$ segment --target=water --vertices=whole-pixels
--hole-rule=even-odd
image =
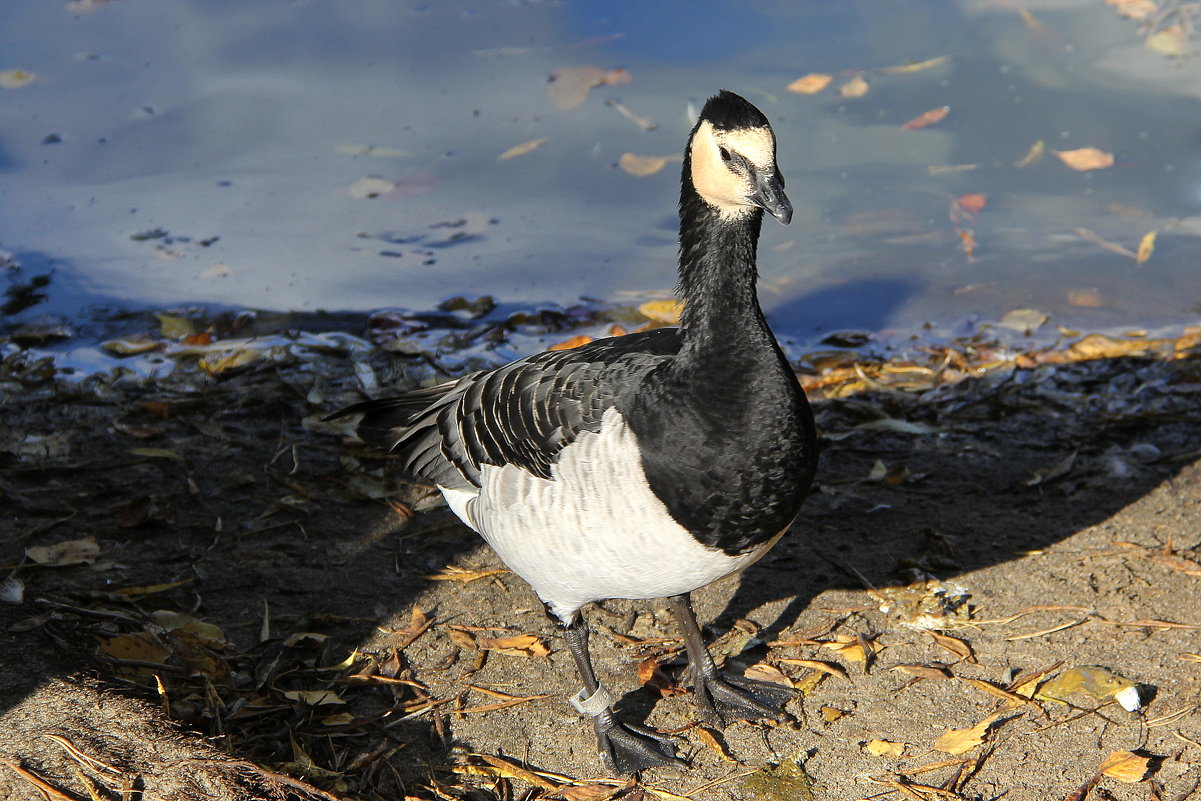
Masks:
[[[697,107],[718,87],[739,91],[761,107],[774,123],[796,218],[788,228],[767,222],[761,247],[762,298],[777,333],[805,344],[832,330],[965,332],[1014,308],[1035,307],[1059,325],[1089,330],[1170,326],[1195,320],[1200,296],[1201,63],[1167,57],[1144,46],[1137,25],[1094,0],[1043,0],[1022,5],[1004,0],[761,2],[404,2],[397,0],[119,0],[90,6],[61,0],[6,0],[0,15],[0,68],[33,72],[32,83],[0,91],[0,244],[21,267],[6,271],[12,285],[49,272],[45,300],[9,317],[8,325],[60,314],[88,333],[90,320],[118,309],[196,305],[285,310],[429,309],[448,296],[493,294],[507,305],[569,304],[584,296],[614,301],[665,295],[673,284],[678,163],[641,179],[616,167],[621,154],[678,155]],[[548,74],[578,64],[629,71],[630,84],[594,88],[579,107],[561,111],[548,95]],[[1050,154],[1025,168],[1013,166],[1038,139],[1060,150],[1091,146],[1116,154],[1112,168],[1075,173]],[[843,99],[835,89],[854,72],[943,57],[945,63],[911,74],[863,73],[871,88],[862,98]],[[1081,227],[1133,251],[1150,230],[1160,231],[1153,254],[1142,266],[1075,233]],[[812,71],[835,74],[835,85],[812,97],[787,92],[789,82]],[[971,219],[951,221],[950,202],[966,193],[984,193],[988,205]],[[923,130],[902,130],[901,123],[942,105],[951,107],[946,120]],[[354,197],[350,187],[371,176],[396,186],[379,198]],[[648,132],[605,103],[606,98],[656,123]],[[546,143],[522,156],[499,158],[508,148],[543,137]],[[975,239],[970,258],[961,231]]]

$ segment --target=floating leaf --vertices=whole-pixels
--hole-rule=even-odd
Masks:
[[[839,92],[842,97],[850,99],[859,98],[865,96],[870,88],[869,83],[861,76],[857,75],[851,80],[839,87]]]
[[[1157,236],[1157,231],[1153,230],[1143,235],[1139,244],[1136,255],[1136,263],[1140,266],[1150,258],[1153,253]]]
[[[532,139],[509,148],[498,156],[499,160],[506,160],[525,155],[537,149],[549,140],[549,136]]]
[[[1143,781],[1149,772],[1151,759],[1130,751],[1117,751],[1109,754],[1098,769],[1101,774],[1125,783],[1137,783]]]
[[[1112,167],[1114,163],[1114,157],[1112,153],[1106,152],[1094,147],[1086,147],[1067,151],[1051,150],[1068,167],[1077,171],[1087,171]]]
[[[788,91],[801,94],[810,95],[818,93],[826,89],[833,80],[833,76],[827,74],[817,73],[811,73],[793,81],[786,87]]]
[[[1066,297],[1067,301],[1070,305],[1087,308],[1101,308],[1104,304],[1100,292],[1095,289],[1084,289],[1080,290],[1068,290]]]
[[[890,741],[878,739],[872,739],[863,745],[863,750],[867,753],[876,756],[902,757],[906,746],[905,742]]]
[[[640,304],[637,310],[646,318],[654,322],[667,325],[679,325],[684,302],[672,299],[648,301]]]
[[[882,74],[907,74],[927,70],[938,66],[948,61],[949,56],[941,56],[918,62],[901,65],[897,65],[881,68],[876,71]]]
[[[1038,161],[1044,157],[1046,149],[1044,140],[1038,140],[1032,145],[1023,158],[1013,164],[1016,167],[1025,167]]]
[[[961,196],[955,201],[959,209],[971,215],[977,214],[983,210],[987,204],[987,196],[980,193],[969,193]]]
[[[348,187],[347,192],[351,197],[361,199],[371,199],[392,192],[397,188],[397,184],[392,181],[378,177],[364,177],[355,181]]]
[[[404,151],[392,148],[372,145],[343,145],[335,148],[335,151],[341,154],[356,156],[387,157],[405,157],[411,154]]]
[[[94,536],[90,535],[81,539],[69,540],[46,546],[35,546],[26,548],[26,555],[34,562],[42,566],[55,567],[95,563],[100,554],[100,547]]]
[[[1185,52],[1188,37],[1188,33],[1183,25],[1176,24],[1155,32],[1148,36],[1145,41],[1145,45],[1149,48],[1167,56],[1176,57],[1182,56]]]
[[[563,68],[553,71],[549,77],[548,92],[555,105],[561,110],[568,110],[576,107],[583,103],[591,89],[605,84],[612,85],[628,84],[631,80],[630,75],[626,70],[618,68],[607,72],[594,66],[579,66]]]
[[[1106,0],[1107,5],[1114,6],[1121,16],[1135,20],[1145,20],[1157,11],[1156,0]]]
[[[1016,309],[1006,313],[997,324],[1003,327],[1012,330],[1029,334],[1041,327],[1049,320],[1049,315],[1033,309]]]
[[[619,158],[619,165],[621,169],[630,174],[639,177],[645,177],[659,172],[667,163],[676,160],[677,156],[644,156],[626,152]]]
[[[0,72],[0,88],[7,89],[14,89],[22,87],[30,83],[36,79],[35,73],[20,69],[9,69]]]
[[[943,106],[926,111],[905,123],[900,127],[904,130],[915,130],[931,126],[941,121],[949,114],[950,106]]]

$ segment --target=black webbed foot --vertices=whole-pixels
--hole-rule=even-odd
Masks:
[[[636,724],[619,722],[609,713],[594,718],[600,756],[607,769],[616,774],[629,775],[653,767],[684,767],[685,763],[676,757],[674,744],[672,740],[653,730]]]
[[[717,674],[710,677],[699,677],[694,687],[698,709],[704,721],[711,725],[725,725],[735,720],[785,720],[789,717],[783,710],[784,705],[796,695],[795,691],[778,684],[740,677]]]

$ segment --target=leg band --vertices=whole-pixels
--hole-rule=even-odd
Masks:
[[[613,698],[602,684],[597,689],[591,696],[585,697],[583,690],[568,699],[570,703],[579,713],[594,717],[598,717],[613,705]]]

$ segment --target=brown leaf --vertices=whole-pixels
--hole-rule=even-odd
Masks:
[[[925,632],[932,637],[936,644],[963,660],[971,664],[979,664],[970,645],[964,640],[944,634],[932,631]]]
[[[782,658],[778,660],[783,663],[800,665],[828,675],[838,677],[849,681],[850,679],[845,669],[836,664],[821,661],[795,658]]]
[[[999,714],[990,717],[970,728],[950,730],[938,738],[933,747],[937,750],[956,755],[964,753],[983,743],[991,726],[998,720]]]
[[[1117,751],[1109,754],[1099,768],[1099,773],[1125,783],[1137,783],[1143,781],[1149,773],[1151,758],[1142,756],[1130,751]]]
[[[494,651],[501,653],[526,657],[541,657],[550,653],[550,649],[541,638],[533,634],[522,634],[513,636],[499,638],[479,637],[475,638],[476,645],[481,649]]]
[[[790,688],[794,687],[792,681],[783,673],[777,668],[771,665],[761,662],[750,666],[744,672],[744,677],[750,679],[778,684]]]
[[[692,729],[693,733],[709,748],[725,761],[730,762],[737,762],[729,753],[719,734],[713,732],[702,726],[698,726]]]
[[[438,573],[426,576],[425,578],[433,580],[455,581],[465,583],[492,576],[511,572],[505,569],[474,570],[453,565],[449,565],[441,569]]]
[[[658,693],[663,697],[669,697],[675,695],[683,694],[685,690],[673,681],[661,667],[658,656],[652,655],[640,661],[637,670],[637,675],[640,683],[645,687]]]
[[[942,120],[948,115],[950,110],[949,106],[943,106],[926,111],[905,123],[901,126],[902,130],[915,130],[927,127],[936,124]]]
[[[539,787],[545,790],[552,791],[559,789],[560,785],[522,767],[511,761],[498,756],[479,754],[478,757],[494,770],[495,774],[505,778],[516,779],[531,785]]]
[[[818,93],[822,91],[829,86],[833,79],[832,75],[817,73],[811,73],[793,81],[786,87],[788,91],[801,94],[810,95]]]
[[[832,723],[848,715],[848,712],[831,706],[822,706],[819,711],[823,719],[827,723]]]
[[[410,623],[404,630],[395,632],[399,636],[399,640],[392,646],[399,651],[411,644],[433,624],[434,618],[426,614],[416,603],[412,608]]]
[[[90,535],[81,539],[69,540],[46,546],[35,546],[26,548],[26,555],[34,562],[42,566],[55,567],[95,563],[100,554],[100,548],[94,536]]]
[[[1031,703],[1029,699],[980,679],[960,677],[963,680],[980,690],[1001,699],[1008,701],[1013,704],[1020,705]]]
[[[900,671],[916,678],[929,679],[942,679],[951,678],[952,674],[946,668],[922,665],[910,664],[899,664],[887,668],[892,671]]]
[[[1087,171],[1112,167],[1114,163],[1114,157],[1112,153],[1106,152],[1094,147],[1088,147],[1065,151],[1051,150],[1068,167],[1077,171]]]

